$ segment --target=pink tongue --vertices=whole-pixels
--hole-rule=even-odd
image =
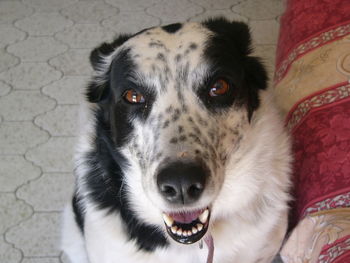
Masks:
[[[190,223],[199,217],[199,216],[204,210],[203,208],[203,210],[192,212],[188,212],[174,213],[170,213],[169,216],[171,216],[176,222],[183,223],[187,224]]]

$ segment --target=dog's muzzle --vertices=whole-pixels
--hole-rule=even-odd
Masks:
[[[200,198],[205,189],[206,184],[209,174],[208,170],[204,165],[193,162],[174,162],[163,167],[159,172],[157,178],[157,184],[160,194],[169,205],[186,210],[187,206],[191,204],[193,206]],[[203,209],[198,209],[194,211],[172,213],[163,213],[163,217],[168,234],[176,241],[185,244],[191,244],[200,240],[205,234],[208,228],[210,216],[210,211],[208,207]]]

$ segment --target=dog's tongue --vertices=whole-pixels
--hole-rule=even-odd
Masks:
[[[189,212],[171,213],[168,215],[170,216],[177,222],[187,224],[191,223],[193,221],[199,217],[199,215],[205,210],[199,210],[201,211]]]

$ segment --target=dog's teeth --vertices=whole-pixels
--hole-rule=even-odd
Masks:
[[[203,223],[203,224],[206,223],[207,220],[209,215],[209,211],[207,208],[199,217],[199,221]]]
[[[196,227],[192,227],[192,233],[195,234],[198,232],[197,228]]]
[[[183,232],[181,228],[179,228],[176,233],[177,235],[181,236]]]
[[[167,226],[170,227],[173,225],[174,221],[171,217],[164,213],[163,214],[163,219]]]
[[[187,232],[188,237],[189,235],[190,237],[193,233],[189,230]]]
[[[187,231],[183,231],[182,236],[187,237],[188,236],[188,232]]]
[[[173,226],[172,228],[171,226],[171,232],[174,234],[178,233],[177,232],[178,227],[177,226]]]
[[[197,228],[199,232],[200,231],[203,229],[203,225],[201,224],[197,224]]]

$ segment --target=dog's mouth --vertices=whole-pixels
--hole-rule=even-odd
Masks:
[[[168,233],[171,238],[180,243],[185,244],[191,244],[196,242],[200,240],[204,236],[207,231],[209,224],[210,216],[210,212],[209,208],[207,208],[192,212],[168,213],[163,213],[163,219]]]

